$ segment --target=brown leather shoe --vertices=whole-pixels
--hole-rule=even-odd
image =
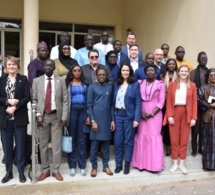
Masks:
[[[108,168],[103,168],[103,172],[104,172],[108,175],[112,176],[113,174],[113,172]]]
[[[47,171],[49,172],[43,173],[36,179],[39,181],[41,181],[45,179],[50,176],[50,171]]]
[[[52,176],[56,178],[57,180],[62,181],[63,181],[63,178],[60,173],[52,173]]]
[[[97,170],[93,169],[92,169],[91,173],[91,177],[96,177],[97,175]]]

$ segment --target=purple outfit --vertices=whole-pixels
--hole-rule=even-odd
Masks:
[[[148,86],[146,80],[140,82],[140,89],[142,102],[141,105],[141,112],[145,112],[149,114],[152,113],[156,106],[161,109],[155,116],[148,119],[141,119],[139,124],[137,133],[135,137],[134,147],[132,159],[131,166],[136,167],[139,169],[145,169],[151,171],[156,171],[154,172],[161,171],[164,167],[164,155],[162,138],[161,134],[162,122],[162,108],[164,104],[165,100],[165,87],[162,81],[156,80]]]
[[[44,75],[44,62],[39,60],[40,59],[35,58],[34,60],[29,63],[28,68],[28,77],[31,88],[32,87],[33,79],[38,77]]]

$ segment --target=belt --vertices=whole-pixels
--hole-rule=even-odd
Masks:
[[[118,111],[126,111],[126,109],[122,108],[115,108],[117,112]]]
[[[45,114],[49,115],[54,114],[58,111],[55,110],[50,111],[52,112],[46,113]]]

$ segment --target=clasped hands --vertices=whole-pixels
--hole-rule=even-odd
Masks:
[[[154,116],[151,114],[147,114],[149,113],[142,112],[141,114],[141,118],[144,119],[148,119]]]
[[[16,106],[19,102],[19,100],[17,99],[8,99],[8,101],[7,101],[9,105],[12,105],[6,109],[6,112],[9,114],[13,114],[15,112],[16,108]]]

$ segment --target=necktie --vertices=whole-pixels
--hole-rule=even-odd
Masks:
[[[119,67],[120,65],[120,53],[119,51],[117,58],[117,63]]]
[[[53,78],[48,78],[48,82],[46,90],[46,94],[45,105],[44,111],[47,115],[48,114],[51,112],[51,98],[52,88],[51,79]]]

